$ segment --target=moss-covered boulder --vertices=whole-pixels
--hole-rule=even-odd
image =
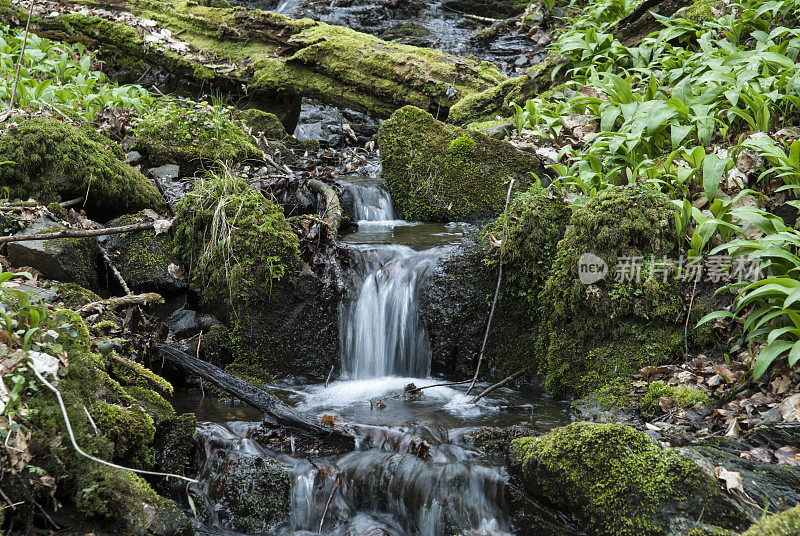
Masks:
[[[221,169],[197,180],[192,191],[188,192],[177,206],[175,229],[175,252],[188,268],[192,285],[200,291],[203,303],[207,305],[220,304],[226,306],[229,311],[235,307],[267,299],[283,278],[297,272],[300,266],[298,239],[285,218],[281,207],[265,198],[259,191],[233,172]]]
[[[86,206],[91,215],[99,219],[148,208],[160,210],[166,207],[165,201],[153,184],[140,173],[125,163],[122,150],[117,144],[88,128],[80,128],[52,118],[36,118],[20,121],[16,127],[6,125],[5,131],[0,138],[0,161],[14,162],[0,167],[0,187],[8,187],[11,197],[32,198],[45,203],[87,196]]]
[[[683,533],[694,526],[701,517],[704,523],[727,529],[739,529],[748,522],[731,499],[724,494],[714,477],[689,460],[654,444],[645,434],[623,425],[575,423],[542,436],[513,440],[509,468],[523,483],[527,492],[545,503],[554,505],[575,518],[588,534],[601,536],[652,536]]]
[[[137,147],[147,153],[151,165],[178,164],[183,174],[191,174],[202,167],[210,167],[219,162],[226,162],[232,164],[243,164],[249,160],[260,160],[262,153],[255,145],[251,136],[242,129],[241,122],[234,120],[232,107],[219,104],[212,105],[194,101],[170,102],[157,107],[136,123],[135,131]]]
[[[215,510],[218,517],[225,526],[247,533],[263,532],[288,519],[289,513],[292,478],[290,472],[278,461],[268,458],[257,457],[223,458],[218,456],[211,462],[214,468],[211,473],[218,476],[210,484],[210,492],[209,499],[215,503]]]
[[[755,524],[742,534],[742,536],[793,536],[800,533],[800,505],[785,511],[771,515],[760,522]]]
[[[263,133],[267,139],[282,140],[288,136],[284,126],[276,115],[262,110],[252,108],[239,112],[238,117],[256,133]]]
[[[167,233],[156,235],[153,229],[128,233],[110,235],[107,239],[106,245],[113,253],[112,257],[123,278],[133,291],[153,291],[163,293],[177,292],[187,287],[187,281],[178,268],[177,259],[173,253],[174,246],[171,235]],[[112,221],[109,225],[120,226],[141,223],[150,220],[142,214],[124,215]]]
[[[434,221],[447,221],[484,218],[495,216],[502,212],[510,179],[515,179],[517,185],[524,186],[532,179],[530,173],[542,174],[543,168],[539,159],[531,154],[519,151],[509,144],[491,138],[481,133],[449,127],[421,109],[410,105],[399,110],[381,126],[378,136],[383,172],[387,187],[397,205],[403,218],[411,220]]]
[[[61,500],[73,501],[79,512],[101,529],[105,526],[114,527],[107,532],[122,534],[155,534],[176,535],[189,533],[189,522],[185,514],[171,501],[157,494],[146,481],[133,473],[106,466],[77,454],[68,440],[68,434],[57,400],[50,391],[41,388],[21,393],[27,402],[28,412],[20,422],[30,434],[31,463],[55,477]],[[103,459],[134,467],[151,467],[153,441],[158,432],[153,419],[106,370],[108,366],[105,356],[92,352],[89,329],[78,314],[70,310],[53,311],[44,321],[43,327],[63,332],[62,343],[69,364],[58,376],[56,383],[66,406],[77,442],[83,449]],[[34,378],[30,383],[39,385]]]

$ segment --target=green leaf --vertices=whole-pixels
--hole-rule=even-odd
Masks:
[[[703,187],[706,195],[709,199],[713,199],[716,194],[719,184],[728,168],[728,166],[732,166],[733,162],[731,158],[723,159],[719,158],[716,154],[706,154],[703,165]]]

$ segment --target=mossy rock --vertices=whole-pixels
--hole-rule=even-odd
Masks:
[[[378,137],[384,176],[387,187],[397,205],[403,218],[410,220],[435,221],[454,221],[492,217],[502,213],[509,181],[513,178],[521,188],[531,180],[531,172],[542,175],[543,169],[540,159],[530,154],[519,151],[511,145],[491,138],[481,133],[449,127],[421,109],[410,105],[399,110],[381,126]]]
[[[86,203],[87,211],[96,218],[101,219],[146,208],[161,210],[166,207],[166,202],[153,184],[141,174],[123,161],[122,149],[118,145],[88,128],[81,128],[50,118],[35,118],[20,121],[17,129],[8,129],[0,138],[0,161],[11,161],[15,164],[0,166],[0,186],[8,187],[12,197],[33,198],[43,203],[47,203],[80,197],[88,194]]]
[[[248,126],[252,129],[254,133],[262,132],[267,139],[282,140],[288,136],[287,132],[278,117],[274,114],[257,109],[252,108],[238,112],[238,117]]]
[[[760,522],[755,524],[743,533],[742,536],[794,536],[800,533],[800,505],[782,512],[771,515]]]
[[[152,452],[150,448],[155,434],[155,427],[152,419],[143,409],[131,408],[125,408],[117,405],[100,402],[91,412],[98,427],[114,444],[114,458],[118,460],[131,460],[136,462],[140,465],[149,467],[152,463]]]
[[[107,247],[119,253],[114,258],[121,275],[132,290],[136,291],[175,292],[185,289],[188,284],[185,278],[179,279],[170,270],[171,265],[177,265],[177,260],[173,252],[174,246],[171,235],[167,233],[156,234],[152,229],[113,235],[107,237]],[[110,225],[119,226],[141,223],[150,220],[142,215],[126,215],[114,220]]]
[[[262,303],[272,295],[273,289],[285,277],[299,272],[300,263],[298,239],[285,218],[281,206],[270,201],[242,178],[227,172],[200,178],[177,206],[175,230],[175,252],[189,269],[191,284],[201,292],[203,303],[207,305],[221,304],[230,310],[253,302]]]
[[[644,433],[620,424],[575,423],[541,436],[513,440],[510,458],[510,470],[520,477],[529,494],[574,516],[587,534],[609,536],[658,536],[671,534],[682,527],[692,527],[702,515],[703,522],[726,529],[738,529],[748,521],[732,500],[726,497],[713,477],[691,461],[656,445]]]
[[[288,519],[289,513],[292,478],[290,472],[277,460],[259,457],[245,457],[241,458],[214,459],[214,473],[218,477],[210,484],[211,498],[219,507],[218,516],[223,524],[241,532],[252,533],[265,531]]]
[[[222,105],[208,105],[203,102],[188,102],[170,103],[154,109],[137,123],[135,128],[136,146],[147,154],[151,165],[178,164],[183,175],[190,175],[202,168],[209,168],[220,162],[243,164],[249,160],[258,161],[262,159],[262,153],[255,145],[252,137],[242,129],[241,123],[232,118],[232,109]]]
[[[71,497],[78,509],[90,519],[113,525],[118,534],[187,534],[189,522],[185,514],[172,502],[158,495],[145,480],[128,471],[121,471],[98,463],[77,454],[68,441],[54,441],[55,437],[67,438],[68,434],[57,401],[48,390],[40,390],[29,397],[30,414],[25,418],[25,425],[31,433],[31,452],[34,456],[33,463],[57,478],[57,486],[63,498]],[[105,460],[115,460],[125,466],[146,467],[152,466],[152,445],[156,430],[151,418],[121,386],[104,371],[104,359],[90,350],[91,341],[88,328],[78,314],[70,310],[58,310],[45,320],[44,325],[48,330],[66,323],[72,324],[74,336],[62,343],[70,361],[65,375],[59,375],[58,386],[70,416],[71,425],[79,445],[88,452]],[[100,433],[96,433],[84,408],[88,408]]]

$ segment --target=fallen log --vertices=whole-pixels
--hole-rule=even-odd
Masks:
[[[197,375],[258,410],[263,412],[270,423],[296,429],[311,436],[332,441],[350,449],[355,449],[355,442],[353,437],[345,433],[321,426],[293,408],[287,405],[275,397],[237,377],[222,370],[214,365],[165,344],[160,343],[155,346],[166,360],[188,371]]]
[[[179,80],[205,88],[210,85],[219,89],[252,97],[255,102],[295,102],[299,114],[299,96],[311,97],[333,105],[351,108],[378,117],[386,117],[402,106],[412,104],[443,116],[454,103],[465,96],[492,88],[507,79],[496,66],[475,59],[458,57],[435,50],[399,44],[346,28],[306,19],[295,20],[281,15],[248,8],[213,8],[186,1],[170,2],[159,0],[93,1],[90,15],[84,14],[84,4],[39,0],[31,21],[31,31],[43,36],[70,42],[81,42],[99,50],[111,64],[122,56],[126,63],[118,66],[123,69],[132,62],[140,62],[141,69],[151,66],[176,76]],[[21,26],[28,21],[16,9],[9,9],[5,15],[0,7],[0,18]]]
[[[156,222],[147,222],[143,223],[108,228],[80,230],[65,229],[56,232],[24,235],[20,234],[2,237],[0,237],[0,244],[12,242],[43,240],[66,238],[76,238],[117,234],[135,231],[154,229]]]
[[[95,302],[88,303],[76,311],[81,315],[84,315],[105,310],[111,310],[132,305],[148,305],[152,303],[164,303],[163,297],[156,293],[146,293],[138,295],[128,295],[120,297],[114,297]]]
[[[335,237],[343,217],[341,205],[338,196],[332,187],[317,179],[310,179],[307,184],[310,190],[323,196],[325,200],[326,205],[324,217],[331,221],[330,231]]]

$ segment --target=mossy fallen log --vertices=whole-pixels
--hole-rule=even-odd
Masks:
[[[83,43],[100,48],[107,57],[128,63],[131,70],[140,72],[148,64],[196,83],[276,98],[294,95],[312,97],[333,105],[344,106],[384,118],[403,105],[413,104],[444,118],[453,104],[466,96],[484,91],[505,81],[506,77],[491,63],[449,55],[439,51],[389,42],[346,28],[305,19],[297,20],[255,9],[206,7],[187,0],[178,0],[168,3],[155,0],[93,1],[89,10],[80,4],[50,4],[45,0],[35,13],[31,27],[38,33],[55,39]],[[0,0],[0,15],[13,24],[24,24],[25,16],[7,0]]]

